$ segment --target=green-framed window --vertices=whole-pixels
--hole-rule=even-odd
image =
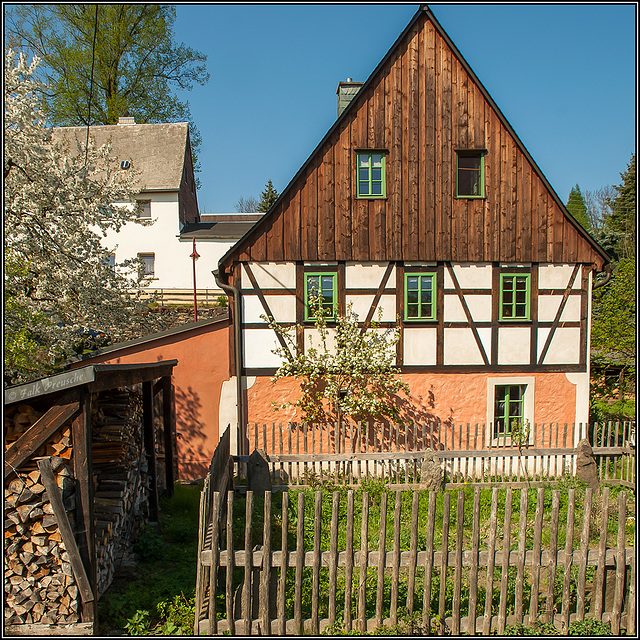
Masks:
[[[519,320],[530,320],[530,274],[500,274],[500,321]]]
[[[480,151],[457,151],[456,181],[456,197],[463,198],[484,198],[484,152]]]
[[[505,385],[495,387],[494,420],[494,437],[510,435],[515,421],[521,424],[524,420],[524,398],[527,385]]]
[[[366,152],[362,151],[357,153],[357,198],[382,198],[386,197],[385,163],[385,154],[381,152]]]
[[[404,320],[436,320],[436,273],[405,273],[404,278]]]
[[[314,291],[322,300],[322,308],[326,313],[326,317],[331,318],[335,318],[337,311],[337,273],[333,272],[323,272],[319,273],[305,273],[305,320],[316,320],[315,310],[311,306]]]

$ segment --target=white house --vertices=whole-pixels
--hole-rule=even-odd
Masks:
[[[151,277],[149,290],[161,290],[168,297],[180,290],[193,291],[193,240],[196,239],[196,250],[200,257],[196,264],[196,281],[199,292],[222,293],[217,287],[211,273],[217,266],[219,260],[234,243],[248,231],[261,214],[199,214],[188,123],[136,124],[132,117],[121,117],[117,125],[91,126],[90,133],[98,145],[111,141],[113,155],[119,159],[122,171],[136,170],[140,172],[138,201],[142,203],[140,217],[154,221],[152,225],[127,224],[118,232],[110,231],[104,241],[106,246],[113,250],[113,264],[138,257],[144,262],[146,271]],[[54,130],[56,136],[69,141],[76,139],[84,141],[87,127],[62,127]]]

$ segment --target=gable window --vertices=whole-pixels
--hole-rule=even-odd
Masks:
[[[138,259],[143,263],[142,272],[144,276],[155,276],[155,253],[138,253],[137,255]]]
[[[321,299],[321,306],[325,313],[327,318],[335,318],[337,311],[337,273],[333,272],[325,272],[321,273],[305,273],[305,320],[316,320],[315,310],[311,303],[316,296]]]
[[[494,423],[494,437],[506,436],[512,434],[514,425],[522,425],[524,418],[524,398],[527,385],[496,385],[495,390]]]
[[[435,298],[436,288],[436,277],[435,273],[405,273],[404,289],[405,301],[405,320],[435,320],[436,316],[436,302]]]
[[[385,169],[385,157],[384,153],[378,152],[368,152],[362,151],[357,153],[357,198],[382,198],[386,197]]]
[[[530,274],[500,274],[500,320],[530,320]]]
[[[484,151],[457,151],[457,165],[456,196],[465,198],[484,197]]]
[[[151,219],[151,203],[150,199],[145,201],[138,201],[138,210],[137,217],[140,219]]]

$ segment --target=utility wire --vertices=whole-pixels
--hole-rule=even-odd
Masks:
[[[89,93],[88,100],[88,111],[87,130],[85,154],[85,170],[88,162],[88,152],[89,138],[91,115],[91,104],[93,88],[95,57],[96,43],[97,31],[98,9],[99,5],[97,3],[95,6],[94,33],[92,51],[92,62]]]

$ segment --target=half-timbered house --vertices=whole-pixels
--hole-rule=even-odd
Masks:
[[[277,337],[260,316],[273,316],[281,325],[301,325],[296,337],[301,346],[313,328],[306,305],[309,288],[317,286],[334,313],[343,314],[349,302],[365,326],[382,307],[382,327],[399,323],[402,331],[396,357],[400,373],[411,389],[412,415],[418,420],[434,420],[449,424],[480,423],[492,440],[505,433],[510,417],[537,423],[585,423],[588,418],[590,303],[594,272],[605,270],[609,257],[569,213],[503,114],[430,10],[423,6],[303,165],[268,213],[220,260],[217,278],[234,298],[231,368],[239,393],[238,423],[286,420],[287,415],[273,413],[270,400],[291,398],[296,388],[293,381],[271,382],[270,377],[281,363],[272,350],[279,345]]]

